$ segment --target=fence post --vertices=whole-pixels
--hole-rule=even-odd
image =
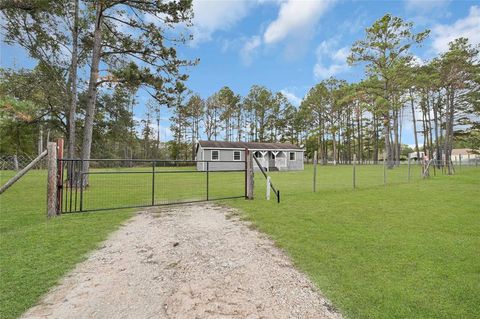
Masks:
[[[246,174],[247,178],[246,177],[247,186],[246,184],[247,190],[247,199],[253,200],[254,196],[254,182],[253,161],[253,155],[250,150],[246,149],[245,154],[246,154],[247,166]]]
[[[270,200],[270,189],[271,185],[270,176],[267,176],[266,183],[266,199],[269,200]]]
[[[386,185],[386,154],[384,151],[383,158],[383,175],[384,185]]]
[[[246,147],[244,150],[244,195],[245,199],[248,199],[248,192],[247,188],[248,178],[248,150]]]
[[[154,161],[152,161],[152,188],[151,205],[154,206],[155,204],[155,170],[156,162]]]
[[[314,167],[313,182],[313,192],[316,192],[316,183],[317,167],[317,161],[318,163],[317,156],[317,151],[314,151],[314,156],[313,163]]]
[[[408,159],[408,182],[410,182],[410,172],[411,168],[410,163],[410,156]]]
[[[61,213],[62,204],[63,186],[63,164],[64,144],[64,140],[60,138],[61,139],[57,139],[57,193],[57,214]]]
[[[57,207],[58,209],[57,202],[57,144],[54,142],[48,142],[47,147],[48,169],[47,192],[47,217],[55,217],[57,214]]]
[[[356,186],[356,154],[353,154],[353,187],[355,190]]]
[[[209,162],[207,161],[206,178],[206,194],[207,192],[206,196],[207,202],[209,199]]]

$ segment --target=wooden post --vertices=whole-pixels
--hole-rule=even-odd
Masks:
[[[317,156],[317,151],[314,151],[313,165],[314,165],[313,182],[313,192],[316,192],[316,183],[317,167],[317,161],[318,163]]]
[[[47,217],[55,217],[57,214],[57,144],[54,142],[48,142],[47,147],[48,170],[47,191]]]
[[[353,154],[353,187],[355,190],[356,186],[356,154]]]
[[[270,176],[267,176],[266,183],[266,199],[269,200],[270,200],[270,185],[271,181],[270,180]]]
[[[247,162],[246,179],[247,195],[247,199],[253,200],[254,196],[254,178],[253,159],[253,155],[251,151],[247,149],[246,148],[245,153]]]

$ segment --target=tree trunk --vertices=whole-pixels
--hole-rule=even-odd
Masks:
[[[439,167],[438,159],[439,161],[441,158],[439,143],[439,133],[438,129],[439,123],[438,112],[438,108],[440,101],[440,96],[438,96],[437,103],[432,104],[434,116],[435,134],[435,142],[436,156],[435,156],[437,167]]]
[[[393,112],[394,126],[394,139],[393,143],[394,153],[394,165],[399,165],[399,146],[398,148],[399,142],[399,131],[398,110],[396,110]]]
[[[337,159],[336,142],[336,133],[334,132],[332,132],[333,154],[333,165],[336,165],[337,163]]]
[[[85,119],[84,134],[82,148],[82,159],[84,159],[83,172],[88,172],[89,166],[89,162],[91,151],[93,129],[97,92],[97,80],[99,76],[99,66],[102,48],[102,30],[103,10],[102,1],[96,1],[96,11],[94,35],[94,39],[92,53],[92,58],[89,83]],[[83,185],[88,187],[88,174],[84,174],[85,177]]]
[[[393,168],[392,153],[391,145],[390,140],[390,122],[388,114],[384,116],[384,136],[385,148],[387,164],[387,168],[389,169]]]
[[[75,0],[74,17],[74,23],[72,33],[72,53],[70,71],[70,107],[68,113],[68,121],[67,128],[68,132],[67,151],[67,158],[75,158],[76,129],[76,119],[77,97],[77,79],[78,57],[78,27],[79,5],[79,0]]]
[[[410,89],[411,106],[412,114],[412,118],[414,131],[415,149],[415,150],[417,154],[417,160],[421,159],[420,158],[418,143],[417,130],[416,125],[415,110],[414,105],[412,89],[411,91]]]

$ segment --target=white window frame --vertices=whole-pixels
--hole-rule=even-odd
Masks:
[[[233,153],[233,161],[241,161],[241,151],[234,150]],[[238,153],[238,159],[235,159],[235,153]]]
[[[289,152],[289,161],[296,161],[296,152]],[[291,158],[291,154],[294,154],[294,158],[292,160]]]
[[[211,150],[211,160],[214,161],[219,161],[220,159],[220,150]],[[215,160],[213,155],[215,151],[217,154],[217,160],[216,158]]]

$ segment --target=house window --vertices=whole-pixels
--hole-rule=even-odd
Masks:
[[[239,161],[241,160],[241,156],[240,151],[234,151],[233,154],[233,160],[235,161]]]
[[[295,161],[296,159],[296,153],[294,152],[290,152],[289,155],[289,160],[291,161]]]
[[[217,161],[219,160],[219,151],[217,150],[212,150],[211,157],[212,160]]]

